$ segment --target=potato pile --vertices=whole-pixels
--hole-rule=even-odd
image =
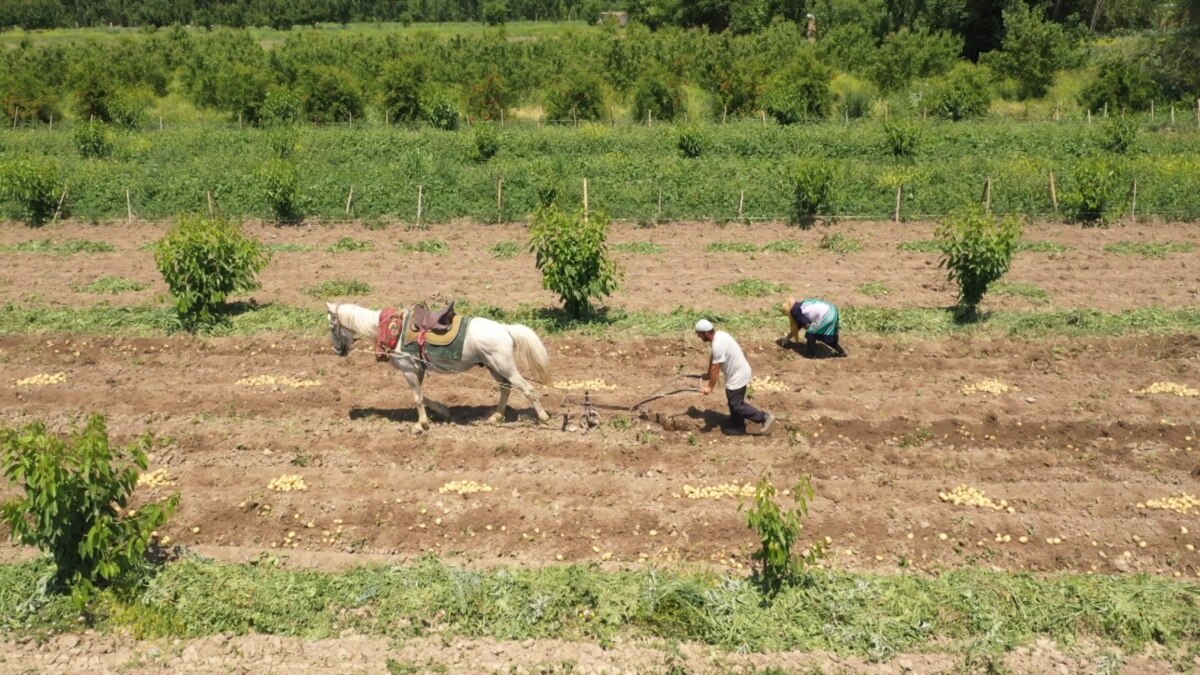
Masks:
[[[268,489],[275,491],[285,492],[298,491],[304,491],[308,489],[301,475],[291,474],[289,475],[283,475],[269,482]]]
[[[981,381],[963,386],[961,390],[964,395],[970,395],[982,393],[986,393],[996,395],[1006,393],[1011,390],[1018,390],[1016,386],[1011,386],[997,379],[988,378]]]
[[[38,386],[65,383],[66,379],[65,373],[60,372],[53,374],[38,374],[27,378],[21,379],[16,381],[16,386]]]
[[[1185,493],[1180,493],[1179,495],[1150,500],[1142,504],[1140,503],[1136,506],[1140,509],[1150,509],[1169,510],[1174,511],[1183,515],[1190,515],[1195,511],[1200,511],[1200,499],[1193,495]]]
[[[760,392],[775,392],[790,391],[790,388],[785,384],[768,376],[763,378],[756,377],[752,378],[750,386],[753,389]]]
[[[167,469],[163,468],[147,473],[140,474],[137,481],[137,486],[155,487],[176,485],[175,479],[171,475]]]
[[[489,485],[475,482],[475,481],[466,480],[464,481],[452,481],[442,486],[438,491],[440,493],[448,493],[453,492],[462,495],[484,492],[490,492],[494,489]]]
[[[294,389],[301,388],[319,386],[321,383],[315,380],[304,380],[283,376],[279,376],[261,375],[263,376],[246,377],[241,379],[236,382],[237,385],[250,387],[257,386],[277,386],[286,387]]]
[[[1008,506],[1007,501],[1002,499],[998,503],[987,497],[982,490],[964,485],[960,485],[948,492],[944,491],[938,493],[939,498],[943,501],[957,505],[966,505],[1013,513],[1014,509]]]
[[[1141,390],[1130,390],[1130,393],[1139,394],[1165,394],[1183,397],[1195,397],[1200,395],[1200,391],[1191,388],[1184,385],[1168,382],[1156,382]]]
[[[695,487],[688,485],[684,485],[684,494],[689,499],[704,499],[719,500],[726,497],[732,498],[747,497],[753,497],[755,493],[755,486],[749,483],[742,485],[735,483],[719,484],[721,485]]]
[[[617,389],[617,385],[611,385],[607,383],[602,379],[592,379],[588,380],[567,380],[556,382],[554,386],[558,389],[568,390],[609,391]]]

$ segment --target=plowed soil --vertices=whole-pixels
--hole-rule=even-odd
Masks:
[[[690,334],[658,339],[546,337],[556,382],[602,379],[612,388],[591,393],[602,424],[584,432],[582,391],[541,387],[553,423],[539,427],[519,394],[504,424],[486,424],[498,391],[483,371],[429,376],[426,394],[450,406],[451,416],[420,436],[409,431],[416,416],[401,376],[363,350],[339,360],[326,338],[265,335],[248,338],[126,338],[56,335],[0,336],[0,423],[9,426],[41,419],[63,430],[93,410],[106,413],[112,433],[123,441],[151,431],[158,439],[150,469],[165,469],[173,485],[140,488],[141,500],[180,491],[183,506],[162,536],[223,560],[244,560],[269,552],[292,564],[334,567],[380,559],[398,562],[432,552],[458,564],[677,563],[744,571],[754,542],[735,498],[690,498],[690,489],[752,482],[766,473],[782,488],[809,473],[816,491],[807,533],[830,543],[827,566],[855,570],[939,569],[969,564],[1008,570],[1147,572],[1194,578],[1200,573],[1197,513],[1148,508],[1157,498],[1200,493],[1200,397],[1134,393],[1157,381],[1200,388],[1199,337],[889,339],[844,335],[850,359],[805,359],[772,343],[779,333],[738,335],[757,376],[779,384],[752,391],[752,402],[781,420],[768,436],[727,437],[720,432],[725,397],[688,392],[706,359],[706,347]],[[747,276],[790,285],[798,295],[819,294],[846,305],[945,306],[953,299],[931,254],[897,252],[898,242],[929,237],[929,225],[854,224],[837,227],[863,240],[864,252],[842,256],[816,249],[821,231],[687,224],[647,230],[619,227],[615,241],[653,241],[668,247],[661,255],[621,254],[629,276],[611,304],[628,309],[712,308],[725,311],[777,301],[727,298],[713,289]],[[251,228],[264,239],[312,245],[310,253],[279,253],[256,299],[321,307],[300,289],[328,278],[358,278],[376,287],[363,303],[378,306],[439,294],[499,305],[550,304],[527,255],[495,262],[487,251],[499,240],[523,240],[520,227],[436,226],[433,232],[370,231],[348,224],[297,229]],[[1020,253],[1008,280],[1038,284],[1050,297],[1042,305],[1025,298],[992,298],[1017,307],[1084,307],[1112,311],[1150,304],[1195,306],[1200,252],[1149,260],[1104,252],[1103,245],[1119,240],[1197,242],[1191,225],[1149,225],[1108,231],[1039,225],[1028,237],[1069,245],[1069,253]],[[119,253],[55,256],[1,253],[0,297],[18,304],[94,305],[99,297],[73,290],[107,274],[149,282],[148,290],[106,298],[117,305],[147,302],[165,290],[142,244],[160,235],[164,225],[92,227],[70,223],[37,233],[11,227],[0,233],[0,244],[48,236],[112,242]],[[801,239],[808,252],[792,255],[704,253],[709,242]],[[397,254],[396,241],[443,236],[459,258]],[[998,508],[951,504],[938,496],[962,485],[982,491]],[[323,249],[344,235],[376,242],[376,252],[332,254]],[[283,475],[300,475],[308,489],[282,493],[267,486]],[[463,495],[440,489],[454,481],[474,481],[492,490]],[[885,281],[891,293],[868,299],[855,289],[867,281]],[[1009,386],[1004,393],[963,393],[988,378]],[[17,385],[18,379],[63,372],[61,384]],[[415,283],[412,266],[440,281]],[[249,385],[244,379],[273,376],[277,384]],[[631,410],[639,400],[676,391]]]

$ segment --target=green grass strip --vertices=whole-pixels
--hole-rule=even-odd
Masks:
[[[935,338],[958,334],[1077,337],[1164,334],[1200,331],[1200,307],[1166,308],[1155,306],[1113,313],[1090,310],[1007,311],[990,313],[977,323],[957,324],[950,308],[895,308],[852,306],[842,308],[842,334],[904,335],[920,338]],[[674,335],[690,332],[698,316],[714,320],[722,328],[735,334],[768,329],[782,330],[786,327],[778,313],[767,309],[751,313],[726,313],[678,308],[668,312],[601,311],[590,320],[571,320],[559,309],[524,307],[512,309],[459,301],[459,311],[508,323],[522,323],[544,334],[647,337]],[[31,307],[9,304],[0,306],[0,335],[30,334],[56,332],[76,334],[141,336],[160,335],[178,330],[178,322],[170,307],[99,305],[79,308]],[[272,331],[319,335],[327,328],[324,310],[275,304],[256,306],[232,306],[224,321],[206,332],[216,336],[243,336]]]
[[[652,638],[701,642],[731,651],[824,650],[885,660],[898,653],[931,650],[998,654],[1046,637],[1068,644],[1085,639],[1133,652],[1155,643],[1181,652],[1194,647],[1200,635],[1200,585],[1147,575],[1036,575],[961,568],[938,576],[856,574],[815,570],[802,585],[785,589],[768,602],[746,578],[656,570],[609,572],[582,565],[478,571],[456,568],[431,558],[410,566],[368,567],[333,573],[279,569],[268,557],[257,564],[226,565],[191,560],[167,566],[142,589],[125,596],[105,593],[95,613],[101,630],[130,630],[137,637],[186,637],[256,633],[317,639],[335,637],[344,631],[396,639],[426,635],[486,637],[502,640],[553,639],[597,641]],[[44,633],[78,629],[68,597],[53,597],[31,612],[27,603],[48,563],[38,561],[0,566],[0,610],[11,633]]]

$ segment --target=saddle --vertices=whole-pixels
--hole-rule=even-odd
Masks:
[[[456,314],[453,301],[445,307],[435,312],[429,309],[426,303],[422,301],[415,305],[412,310],[412,316],[410,320],[410,330],[414,329],[418,332],[431,332],[439,334],[448,332],[452,327]]]

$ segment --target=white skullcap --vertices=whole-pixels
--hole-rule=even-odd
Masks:
[[[700,319],[695,325],[695,331],[700,333],[707,332],[714,330],[714,326],[709,320],[705,319]]]

